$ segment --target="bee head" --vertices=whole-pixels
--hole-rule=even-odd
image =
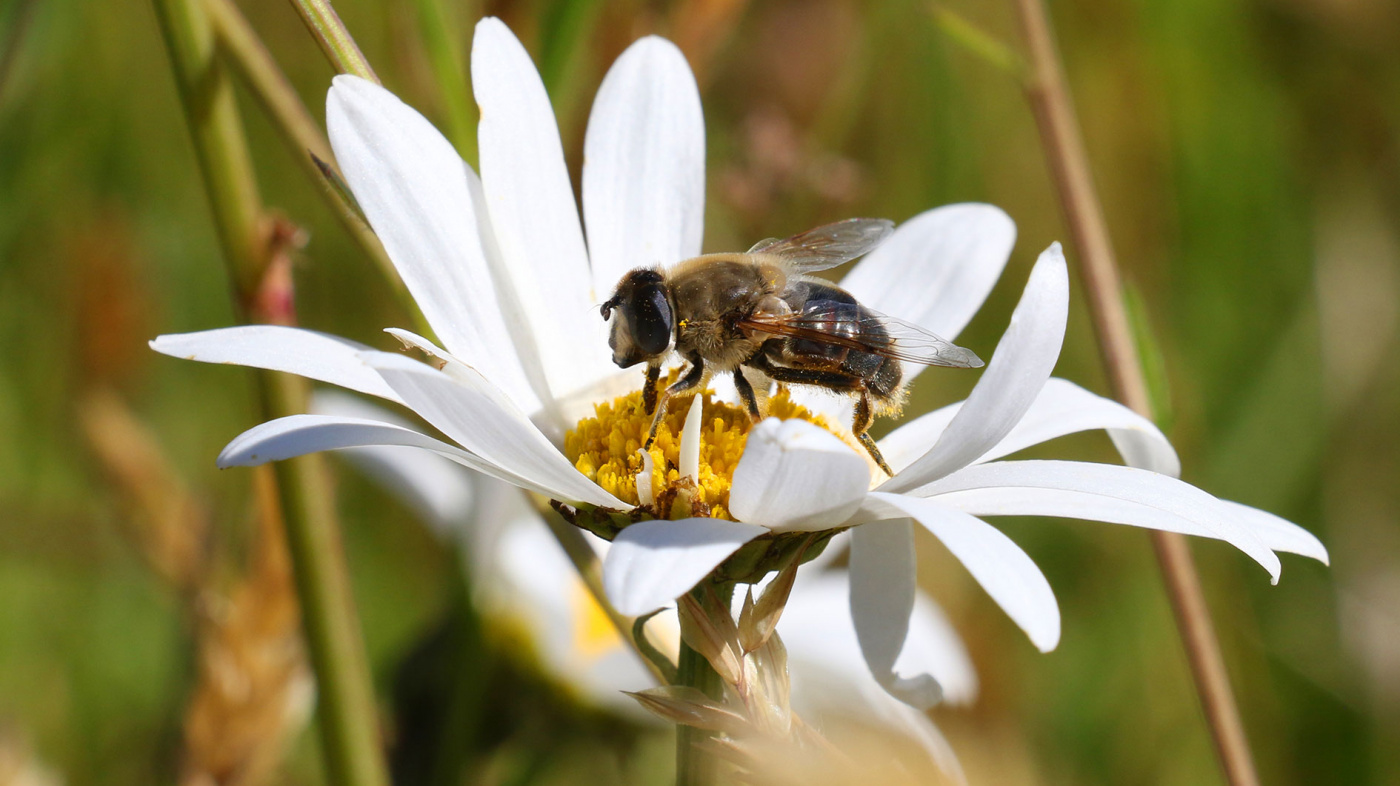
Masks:
[[[663,355],[670,349],[674,327],[674,321],[664,279],[655,269],[638,268],[629,272],[620,281],[612,297],[601,305],[600,312],[605,320],[612,319],[609,345],[613,352],[613,362],[622,368]]]

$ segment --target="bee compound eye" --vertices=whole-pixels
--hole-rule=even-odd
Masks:
[[[632,302],[630,318],[633,339],[638,349],[646,356],[654,356],[664,353],[669,346],[673,327],[673,319],[670,306],[663,289],[659,284],[640,286]]]

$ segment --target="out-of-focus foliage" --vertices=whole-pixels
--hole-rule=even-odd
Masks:
[[[1281,585],[1215,543],[1195,547],[1264,781],[1275,784],[1396,783],[1400,774],[1400,316],[1400,6],[1380,0],[1061,0],[1050,5],[1120,259],[1165,359],[1174,438],[1192,483],[1302,523],[1331,547],[1332,569],[1287,556]],[[140,0],[8,1],[0,11],[0,447],[0,747],[71,784],[138,784],[177,777],[186,709],[200,683],[198,602],[178,580],[184,559],[210,565],[201,583],[233,592],[257,548],[251,471],[215,472],[216,449],[254,421],[246,372],[174,362],[145,349],[154,334],[229,325],[233,318],[212,226],[152,8]],[[482,13],[501,14],[532,50],[550,85],[575,175],[590,98],[607,64],[637,35],[656,31],[681,43],[701,81],[710,143],[706,248],[727,251],[853,214],[902,218],[944,202],[984,199],[1008,209],[1021,235],[1005,279],[960,343],[989,355],[1036,252],[1065,233],[1028,111],[1013,77],[948,40],[926,2],[681,0],[472,2],[341,0],[335,5],[388,85],[444,127],[470,157],[472,102],[436,86],[468,50],[472,22]],[[1212,784],[1220,779],[1145,535],[1076,523],[1006,521],[1006,529],[1044,567],[1065,612],[1063,644],[1042,657],[933,542],[921,543],[923,580],[967,638],[985,687],[975,709],[935,712],[975,783]],[[339,494],[357,599],[390,733],[400,751],[433,736],[411,724],[437,717],[414,701],[456,690],[470,710],[449,725],[459,756],[490,782],[663,782],[669,767],[665,737],[576,708],[546,688],[507,637],[482,646],[462,599],[457,556],[393,500],[346,473]],[[250,100],[242,103],[265,199],[310,233],[295,274],[301,323],[391,349],[381,327],[409,324]],[[331,72],[286,1],[246,0],[240,4],[318,118]],[[125,475],[95,446],[93,407],[115,395],[150,431],[171,473]],[[1082,297],[1077,298],[1059,374],[1104,390]],[[946,7],[1017,50],[1011,4],[950,0]],[[911,412],[954,401],[971,385],[965,374],[922,375]],[[314,731],[293,738],[283,774],[290,784],[319,781]],[[143,505],[140,477],[196,501],[184,513]],[[159,518],[184,515],[203,532],[194,550]],[[1074,438],[1081,456],[1107,459],[1107,439]],[[424,14],[443,25],[424,38]],[[460,676],[477,668],[490,685]]]

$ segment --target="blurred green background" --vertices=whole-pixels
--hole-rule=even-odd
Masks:
[[[1380,0],[1060,0],[1050,4],[1112,235],[1159,349],[1169,396],[1162,423],[1183,455],[1186,479],[1218,495],[1277,512],[1318,534],[1331,550],[1332,568],[1286,556],[1279,586],[1232,549],[1215,542],[1194,544],[1263,780],[1269,784],[1400,783],[1400,231],[1400,4]],[[153,335],[231,324],[227,280],[153,8],[140,0],[7,0],[0,12],[0,597],[0,782],[8,761],[29,760],[68,784],[132,784],[176,780],[196,672],[197,603],[173,576],[198,553],[205,581],[231,588],[258,557],[251,471],[216,471],[217,449],[256,420],[247,373],[160,358],[144,346]],[[1006,275],[960,342],[989,355],[1038,251],[1066,234],[1028,109],[1015,77],[952,41],[927,2],[682,0],[644,2],[339,0],[335,5],[388,86],[443,127],[464,104],[437,87],[444,66],[462,75],[464,60],[432,59],[434,37],[465,55],[477,17],[502,15],[542,65],[575,174],[591,97],[608,64],[635,37],[655,31],[680,43],[701,81],[709,146],[706,249],[730,250],[851,215],[906,217],[954,200],[992,201],[1015,217],[1021,234]],[[1039,520],[1000,522],[1046,572],[1064,610],[1064,637],[1057,651],[1042,656],[934,543],[921,543],[921,578],[967,639],[984,688],[975,708],[934,712],[976,784],[1207,784],[1221,782],[1147,537],[1129,528]],[[500,673],[489,730],[472,737],[483,782],[662,782],[669,767],[665,739],[559,700],[497,640],[479,662],[439,647],[461,601],[456,556],[387,494],[338,472],[347,553],[386,721],[400,750],[427,739],[403,723],[405,663]],[[242,104],[265,200],[308,234],[295,268],[300,323],[388,348],[382,327],[407,324],[371,263],[351,243],[251,99]],[[238,2],[319,121],[331,71],[287,1]],[[1058,375],[1106,391],[1079,290]],[[275,781],[313,784],[321,779],[315,732],[294,721]],[[122,469],[96,449],[127,414],[148,431],[157,458]],[[1011,4],[955,0],[941,5],[1020,51]],[[927,373],[916,388],[913,413],[961,398],[970,381]],[[1044,454],[1112,461],[1108,440],[1094,434],[1060,441]],[[145,489],[185,507],[161,514],[191,530],[160,530]]]

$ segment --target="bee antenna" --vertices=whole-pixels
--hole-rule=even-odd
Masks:
[[[616,298],[612,298],[598,305],[599,312],[605,322],[610,319],[612,310],[618,303]]]

